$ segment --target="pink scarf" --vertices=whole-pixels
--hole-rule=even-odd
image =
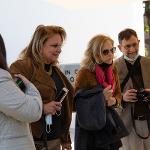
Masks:
[[[115,80],[113,70],[112,65],[108,67],[102,68],[101,66],[97,65],[95,65],[95,69],[96,77],[98,82],[103,85],[104,88],[108,87],[110,84],[111,86],[114,94],[115,83]]]

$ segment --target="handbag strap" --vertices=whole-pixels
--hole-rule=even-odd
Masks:
[[[142,136],[137,132],[135,123],[134,114],[134,107],[132,104],[131,109],[131,116],[134,130],[135,130],[136,135],[142,139],[147,139],[149,137],[150,133],[150,121],[149,116],[146,121],[147,121],[148,131],[148,135],[146,136]]]

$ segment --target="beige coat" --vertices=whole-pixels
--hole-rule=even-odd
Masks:
[[[150,58],[146,57],[141,57],[140,63],[141,65],[141,70],[143,78],[144,83],[144,87],[146,88],[150,88],[150,68],[149,70],[150,64]],[[130,132],[132,128],[132,124],[131,111],[131,107],[132,103],[128,103],[126,107],[124,108],[120,107],[120,109],[118,109],[118,111],[128,130]],[[128,71],[125,61],[123,57],[118,58],[115,62],[116,67],[117,66],[118,73],[120,81],[121,84],[122,82],[128,73]],[[123,93],[127,90],[133,88],[133,85],[131,79],[130,77],[124,88]]]

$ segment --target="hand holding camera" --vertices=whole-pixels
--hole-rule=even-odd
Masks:
[[[137,90],[133,89],[130,89],[126,91],[123,96],[123,101],[128,102],[136,102],[137,100]]]

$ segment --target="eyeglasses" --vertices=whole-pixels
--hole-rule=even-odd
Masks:
[[[126,49],[130,49],[131,47],[136,48],[138,45],[138,43],[134,43],[132,44],[128,44],[123,47]]]
[[[102,54],[106,56],[107,55],[108,55],[110,51],[113,55],[115,53],[116,49],[116,47],[111,48],[113,49],[106,49],[102,51]]]

